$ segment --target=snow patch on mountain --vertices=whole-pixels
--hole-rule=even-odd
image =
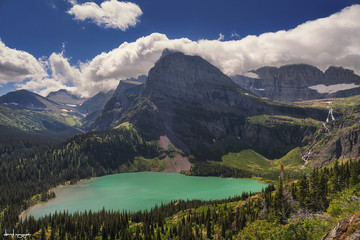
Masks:
[[[253,72],[248,72],[244,74],[243,75],[243,76],[255,79],[260,79],[259,75]]]
[[[319,93],[321,94],[326,93],[330,93],[328,94],[334,93],[340,91],[356,88],[360,87],[360,85],[356,85],[355,83],[351,83],[347,84],[336,84],[327,86],[323,84],[314,85],[309,87],[310,89],[315,90]]]

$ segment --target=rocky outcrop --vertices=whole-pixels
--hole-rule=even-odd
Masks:
[[[142,84],[138,82],[131,81],[125,80],[121,80],[117,88],[114,93],[110,99],[105,105],[100,116],[94,122],[91,127],[93,129],[105,129],[109,128],[114,127],[119,124],[119,121],[124,113],[129,107],[132,102],[139,96]]]
[[[284,153],[286,153],[295,148],[299,146],[304,146],[308,144],[307,140],[312,138],[317,129],[316,126],[305,126],[289,124],[285,122],[274,125],[270,127],[265,125],[247,122],[241,130],[240,139],[257,152],[262,154],[271,158],[278,158],[282,157]]]
[[[357,159],[360,155],[360,126],[355,122],[360,120],[360,117],[352,121],[348,121],[338,124],[334,123],[333,129],[331,133],[321,138],[314,149],[313,153],[311,154],[309,159],[311,162],[312,166],[317,168],[326,166],[333,161],[340,158],[348,158]],[[353,125],[350,124],[353,123]]]
[[[304,64],[295,64],[293,65],[287,65],[279,68],[273,67],[264,67],[251,71],[247,74],[234,76],[232,78],[238,85],[247,89],[253,92],[259,96],[269,98],[269,99],[290,102],[315,99],[337,97],[346,97],[358,94],[360,94],[360,77],[351,70],[345,69],[341,67],[330,67],[324,72],[313,66]]]
[[[87,100],[78,107],[75,109],[86,116],[81,121],[82,123],[82,127],[86,130],[88,130],[97,118],[102,112],[103,109],[105,105],[112,97],[115,91],[116,90],[111,90],[111,91],[104,93],[106,92],[100,92]]]
[[[266,132],[266,126],[253,131],[247,124],[247,117],[261,114],[276,115],[286,115],[301,118],[312,117],[316,119],[326,119],[327,111],[297,107],[286,104],[275,103],[261,99],[249,91],[236,85],[231,79],[210,63],[198,56],[188,56],[178,52],[166,52],[149,72],[146,84],[137,86],[131,86],[122,81],[111,100],[106,105],[101,116],[96,121],[93,127],[97,129],[101,129],[114,127],[123,122],[129,122],[144,133],[154,136],[167,136],[172,144],[186,153],[191,153],[198,159],[211,159],[218,160],[221,155],[231,150],[236,151],[242,148],[256,147],[267,156],[285,154],[289,147],[301,144],[303,135],[306,129],[297,130],[295,125],[288,134],[274,134],[273,130]],[[276,138],[279,146],[273,151],[272,144]],[[259,143],[253,144],[252,136],[258,139]],[[281,149],[280,145],[286,146]]]
[[[105,105],[111,98],[113,95],[115,91],[113,90],[106,92],[100,92],[92,97],[88,99],[84,102],[77,108],[79,112],[83,113],[84,114],[90,114],[96,112],[101,112]]]
[[[330,230],[323,236],[322,240],[359,240],[360,238],[360,213],[357,213],[345,219],[340,221]]]

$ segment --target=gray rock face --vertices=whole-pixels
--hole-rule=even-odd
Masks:
[[[125,80],[121,80],[117,88],[108,102],[107,101],[104,107],[103,107],[101,115],[94,122],[91,127],[93,129],[105,129],[110,128],[115,126],[122,115],[128,108],[135,98],[139,96],[142,84],[138,82],[131,81]]]
[[[236,85],[231,79],[214,66],[202,58],[195,56],[188,56],[177,52],[164,55],[149,72],[147,81],[144,85],[132,86],[122,81],[111,100],[106,105],[102,114],[96,121],[92,128],[101,129],[114,127],[123,122],[131,122],[137,129],[152,136],[168,136],[172,143],[178,143],[177,147],[185,152],[189,151],[199,159],[214,159],[232,149],[236,152],[240,147],[255,147],[268,156],[283,154],[291,147],[301,145],[302,139],[306,129],[292,129],[285,134],[276,135],[265,127],[252,128],[248,126],[247,117],[264,114],[285,115],[303,118],[310,117],[317,119],[325,119],[328,112],[319,110],[300,108],[284,104],[274,103],[261,99],[249,91]],[[219,149],[218,154],[209,154],[208,149]],[[253,137],[259,140],[259,144],[253,143]],[[274,151],[274,142],[278,145]]]
[[[360,80],[360,77],[357,75],[351,70],[340,67],[330,66],[324,73],[324,81],[329,84],[346,83],[356,83],[358,84]]]
[[[112,97],[115,91],[116,90],[111,90],[111,91],[104,93],[105,92],[100,92],[87,100],[78,107],[77,106],[77,111],[78,111],[86,116],[82,120],[82,125],[85,130],[88,130],[93,123],[102,112],[103,109],[105,105]]]
[[[126,79],[129,81],[137,82],[141,83],[145,83],[147,79],[147,76],[145,75],[141,75],[136,78],[132,78]]]
[[[87,100],[84,98],[80,98],[74,95],[69,93],[68,91],[64,89],[60,89],[59,91],[49,93],[47,97],[46,98],[60,104],[64,104],[79,105],[83,103],[83,102]]]
[[[360,151],[360,126],[356,124],[358,123],[360,119],[359,116],[353,120],[346,121],[339,124],[333,123],[333,127],[337,133],[333,136],[324,139],[318,144],[320,147],[315,148],[314,152],[310,156],[309,160],[311,160],[312,166],[317,168],[326,166],[333,161],[340,158],[350,158],[355,159],[359,157]]]
[[[298,146],[305,145],[307,144],[307,138],[312,138],[313,134],[316,130],[316,127],[303,126],[295,125],[291,125],[283,123],[272,127],[268,127],[263,125],[255,124],[251,124],[247,122],[242,129],[242,133],[241,138],[253,149],[262,154],[270,156],[282,156],[286,152],[288,152]],[[262,146],[266,146],[269,145],[271,146],[264,151],[264,147]]]
[[[225,102],[228,104],[233,105],[234,99],[227,98],[228,96],[233,94],[238,89],[240,89],[230,78],[225,75],[217,68],[201,58],[196,56],[188,56],[178,52],[166,55],[160,59],[154,68],[150,70],[147,82],[145,83],[144,94],[148,97],[159,95],[174,98],[181,98],[190,99],[201,102]],[[241,92],[250,94],[251,93],[241,88]]]
[[[323,236],[322,240],[334,240],[338,239],[345,240],[359,240],[360,238],[360,220],[359,213],[358,213],[340,221],[330,230]]]
[[[315,99],[337,97],[348,97],[356,94],[360,94],[360,77],[350,70],[339,67],[329,67],[324,73],[314,66],[303,64],[296,64],[292,65],[287,65],[279,68],[273,67],[264,67],[250,72],[251,74],[247,76],[238,75],[231,78],[239,85],[253,92],[259,96],[269,98],[269,99],[290,102]],[[347,84],[345,87],[335,84]],[[328,87],[332,86],[332,89],[324,87]],[[324,85],[322,87],[317,85]],[[354,84],[352,86],[348,84]]]
[[[83,113],[84,114],[90,114],[94,112],[100,111],[101,112],[105,104],[110,100],[113,95],[115,91],[113,90],[110,91],[105,93],[106,92],[100,92],[87,100],[84,102],[77,108],[79,112]]]

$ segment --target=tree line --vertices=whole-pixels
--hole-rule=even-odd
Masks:
[[[328,199],[330,195],[335,194],[347,188],[360,184],[360,161],[350,161],[341,165],[336,162],[332,168],[314,169],[311,173],[303,175],[299,181],[285,184],[280,176],[278,186],[270,185],[259,194],[249,194],[245,193],[241,196],[222,200],[206,202],[194,200],[190,201],[177,201],[154,208],[150,211],[145,211],[134,213],[111,211],[88,212],[71,214],[65,212],[47,216],[37,220],[31,217],[20,223],[18,227],[19,231],[30,231],[41,239],[65,239],[70,236],[75,239],[197,239],[231,239],[249,224],[257,220],[264,220],[280,224],[287,224],[291,215],[299,211],[313,213],[326,211],[329,205]],[[288,237],[293,240],[293,235]]]
[[[68,182],[73,183],[81,179],[115,173],[119,173],[121,165],[128,163],[131,164],[135,156],[142,156],[146,158],[153,158],[159,155],[159,148],[156,142],[141,135],[134,129],[130,127],[121,127],[121,128],[103,131],[92,132],[82,135],[76,136],[64,143],[54,146],[41,145],[28,148],[22,145],[15,149],[11,149],[10,145],[3,145],[0,148],[0,226],[3,228],[12,229],[18,221],[17,216],[20,212],[29,206],[29,199],[35,195],[40,194],[47,194],[49,189],[63,183]]]

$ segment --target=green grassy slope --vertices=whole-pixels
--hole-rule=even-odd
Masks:
[[[303,171],[299,169],[304,165],[304,161],[301,159],[302,149],[301,147],[297,147],[289,152],[284,156],[282,158],[270,160],[266,158],[260,154],[250,149],[246,149],[236,153],[231,152],[223,156],[221,162],[212,161],[211,164],[225,166],[234,169],[238,169],[252,172],[254,177],[258,176],[263,181],[271,183],[277,179],[281,165],[283,165],[287,174],[288,174],[290,179],[295,179]],[[309,166],[306,166],[305,171],[310,170]]]
[[[26,110],[21,110],[11,109],[0,105],[0,126],[7,128],[11,128],[20,130],[25,131],[39,131],[46,130],[51,124],[55,127],[57,126],[60,128],[65,126],[65,124],[50,116],[40,113],[34,111]]]
[[[47,111],[24,110],[7,108],[9,107],[0,106],[0,136],[2,140],[19,139],[21,140],[26,139],[31,142],[46,142],[46,138],[50,142],[59,142],[81,132],[77,127],[79,126],[79,118],[76,116],[67,115],[65,116],[55,112]]]
[[[304,118],[306,119],[292,117],[288,116],[278,115],[267,115],[263,114],[265,115],[259,115],[253,116],[248,118],[248,121],[252,124],[258,124],[263,125],[269,127],[275,127],[279,125],[279,124],[292,125],[304,126],[313,127],[319,126],[320,122],[311,118]]]

